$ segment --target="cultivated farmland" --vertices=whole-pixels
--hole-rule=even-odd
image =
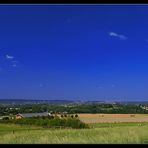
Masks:
[[[148,122],[148,115],[146,114],[79,114],[79,119],[84,122],[87,123],[114,123],[129,122]]]
[[[0,144],[148,144],[148,115],[146,114],[78,114],[80,120],[88,124],[90,128],[83,129],[59,128],[48,128],[40,126],[20,125],[8,123],[6,124],[0,124]]]

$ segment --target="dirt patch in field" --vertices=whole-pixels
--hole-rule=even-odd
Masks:
[[[79,119],[84,122],[87,123],[113,123],[117,122],[115,123],[124,122],[148,122],[148,115],[140,114],[79,114]]]

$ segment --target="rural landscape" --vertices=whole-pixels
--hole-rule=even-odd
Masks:
[[[56,101],[48,101],[48,103],[37,103],[42,101],[37,100],[33,104],[29,99],[30,105],[24,100],[20,104],[21,100],[17,101],[7,100],[2,100],[0,107],[0,143],[5,144],[134,144],[147,144],[148,142],[147,135],[148,137],[148,104],[139,104],[143,102],[136,103],[124,103],[115,103],[111,104],[101,103],[92,102],[88,104],[87,102],[80,103],[76,102],[68,103],[64,100]]]
[[[0,144],[148,144],[148,45],[148,5],[108,4],[21,4],[0,4]]]

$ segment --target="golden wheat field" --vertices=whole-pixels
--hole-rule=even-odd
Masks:
[[[117,122],[115,123],[126,122],[148,122],[148,115],[144,114],[77,114],[79,115],[79,119],[84,122],[87,123],[113,123]]]

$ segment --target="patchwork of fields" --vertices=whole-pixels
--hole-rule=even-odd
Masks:
[[[148,115],[138,114],[134,115],[128,114],[79,114],[79,119],[90,125],[90,129],[63,129],[45,128],[37,126],[22,125],[8,124],[0,124],[0,144],[148,144]]]
[[[148,115],[146,114],[77,114],[79,115],[79,119],[84,122],[87,123],[113,123],[128,122],[148,122]]]

